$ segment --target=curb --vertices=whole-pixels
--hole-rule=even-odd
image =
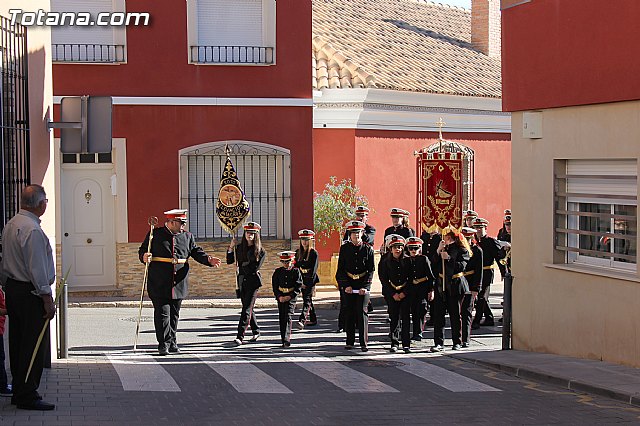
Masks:
[[[522,367],[517,367],[496,362],[481,360],[470,358],[460,355],[449,355],[453,358],[496,370],[524,379],[533,380],[561,387],[569,390],[587,393],[608,398],[627,403],[631,405],[640,406],[640,395],[622,392],[601,386],[550,374],[533,369]]]

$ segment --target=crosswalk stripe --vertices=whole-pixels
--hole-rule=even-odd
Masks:
[[[297,365],[342,389],[349,393],[365,393],[388,392],[399,392],[396,389],[358,371],[344,365],[331,359],[323,357],[317,357],[317,360],[305,362],[298,362]]]
[[[409,358],[402,361],[405,365],[395,367],[404,371],[424,379],[453,392],[478,392],[499,391],[501,390],[493,387],[432,364],[414,359]]]
[[[252,364],[248,363],[235,364],[231,363],[217,363],[209,358],[203,360],[211,369],[221,376],[239,392],[244,393],[284,394],[289,394],[293,392],[274,378],[270,376],[260,369]]]
[[[155,360],[152,356],[140,354],[133,357],[125,357],[114,355],[107,355],[110,361],[118,375],[125,391],[150,391],[173,392],[181,392],[180,388],[171,375],[159,364]]]

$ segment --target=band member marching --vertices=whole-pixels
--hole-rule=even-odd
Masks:
[[[405,257],[404,251],[405,241],[404,237],[393,234],[388,237],[390,242],[388,244],[390,253],[379,261],[378,273],[382,286],[382,291],[389,304],[391,346],[390,351],[397,352],[399,344],[399,338],[401,337],[403,350],[408,354],[410,351],[410,320],[409,289],[407,285],[407,266],[404,261]]]
[[[365,225],[364,232],[362,238],[363,242],[373,248],[375,239],[376,229],[368,223],[368,219],[370,210],[367,206],[357,206],[355,213],[355,220],[362,221]],[[340,307],[338,319],[338,326],[337,331],[338,333],[344,330],[344,321],[346,304],[344,300],[344,293],[340,290]],[[343,244],[349,242],[350,231],[346,230],[343,237]],[[367,306],[367,310],[369,313],[373,311],[373,307],[370,300]]]
[[[184,231],[187,221],[187,210],[181,209],[174,209],[165,212],[166,218],[165,226],[153,229],[153,234],[149,251],[149,240],[152,232],[148,232],[139,249],[139,260],[144,263],[150,262],[148,272],[148,294],[153,304],[154,310],[154,324],[158,346],[158,353],[162,356],[179,352],[176,336],[181,304],[188,292],[189,257],[204,265],[218,267],[221,263],[220,259],[206,254],[203,249],[196,244],[193,234]]]
[[[464,227],[462,233],[470,246],[471,250],[471,257],[465,269],[465,276],[469,285],[470,293],[465,294],[462,304],[462,347],[467,349],[470,345],[470,340],[471,328],[474,304],[482,287],[483,265],[483,254],[482,250],[475,239],[476,231],[474,228]]]
[[[461,349],[461,322],[461,305],[465,294],[470,292],[464,273],[467,264],[470,258],[468,250],[464,246],[456,230],[448,229],[445,234],[439,246],[437,253],[441,259],[433,265],[434,272],[439,279],[434,296],[434,345],[431,349],[432,352],[442,352],[444,348],[445,307],[448,311],[450,320],[453,344],[452,349],[457,350]]]
[[[247,222],[244,226],[244,231],[241,242],[236,245],[237,241],[235,237],[232,240],[228,249],[226,258],[227,264],[231,264],[236,263],[238,268],[238,280],[240,297],[242,304],[242,309],[239,321],[237,335],[233,342],[237,345],[242,345],[248,327],[250,326],[252,331],[252,337],[249,341],[256,341],[260,336],[260,330],[253,311],[259,288],[262,286],[262,278],[259,270],[263,263],[266,253],[262,247],[259,233],[261,228],[259,224],[255,222]]]
[[[473,228],[473,226],[475,219],[479,216],[476,212],[472,210],[468,210],[464,215],[464,222],[465,226],[469,228]]]
[[[407,239],[406,246],[410,256],[405,259],[408,274],[407,279],[409,290],[409,295],[410,309],[412,324],[412,340],[418,341],[422,341],[427,309],[427,302],[432,302],[434,297],[434,286],[435,278],[432,271],[431,263],[428,257],[422,254],[422,250],[423,240],[416,237],[411,237]]]
[[[494,278],[494,262],[498,262],[501,257],[501,245],[496,239],[488,235],[486,229],[489,223],[485,218],[476,218],[474,221],[474,227],[477,233],[476,238],[483,254],[483,266],[482,287],[477,300],[475,316],[472,323],[472,329],[478,329],[481,325],[494,326],[494,317],[489,304],[490,288]],[[484,315],[484,323],[481,322]]]
[[[361,221],[349,221],[346,228],[350,233],[350,242],[342,245],[339,254],[336,279],[340,287],[345,294],[346,309],[345,316],[345,325],[347,336],[345,349],[353,349],[355,342],[355,329],[357,321],[359,332],[359,343],[363,352],[368,351],[367,343],[368,337],[368,313],[366,308],[370,297],[371,283],[375,269],[373,248],[363,243],[362,236],[366,225]]]
[[[392,221],[392,226],[385,229],[384,238],[392,234],[400,235],[406,239],[412,237],[416,235],[414,229],[410,228],[409,221],[409,217],[410,213],[408,211],[398,208],[392,208],[390,212],[390,216]],[[386,246],[383,241],[383,245],[380,250],[381,254],[384,254],[386,251]]]
[[[294,266],[294,260],[296,253],[292,251],[284,251],[278,253],[282,266],[276,269],[272,277],[272,284],[274,296],[278,302],[279,322],[282,345],[283,349],[289,347],[291,344],[290,340],[292,328],[292,323],[296,302],[296,298],[299,292],[303,282],[302,276],[299,269]]]
[[[303,306],[297,325],[298,329],[302,329],[307,325],[317,325],[317,319],[315,310],[312,299],[315,286],[320,280],[317,274],[318,264],[318,253],[313,247],[315,232],[307,229],[302,229],[298,234],[300,242],[300,246],[295,253],[295,264],[302,274],[303,280],[302,288]]]

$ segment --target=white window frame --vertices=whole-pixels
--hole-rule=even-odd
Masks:
[[[126,25],[108,27],[111,29],[113,36],[113,46],[123,46],[122,52],[116,47],[114,49],[114,56],[113,60],[101,61],[69,60],[52,58],[54,63],[77,64],[88,65],[86,64],[104,65],[123,64],[127,63]],[[113,12],[126,13],[126,0],[111,0],[111,9],[102,11],[103,12]],[[52,54],[56,55],[55,49],[53,46],[55,44],[54,35],[55,28],[52,31]],[[56,11],[55,6],[55,0],[51,0],[51,11]],[[79,39],[78,44],[82,45],[85,40]],[[92,28],[99,28],[94,26],[93,27],[84,28],[89,31]],[[64,56],[66,55],[63,50],[60,54]],[[82,10],[78,10],[75,12],[82,12]]]
[[[276,65],[276,0],[262,0],[262,47],[272,48],[268,62],[211,62],[196,60],[193,59],[192,48],[199,45],[198,34],[198,0],[186,0],[187,4],[187,59],[188,63],[196,65],[255,66],[267,66]]]
[[[555,263],[561,263],[613,269],[631,272],[637,272],[637,160],[626,159],[622,160],[556,160],[556,174],[554,194],[556,199],[555,222],[555,245],[556,250]],[[632,249],[626,253],[614,252],[623,240]],[[616,213],[616,207],[633,210],[630,214]],[[596,229],[591,224],[587,230],[582,223],[596,221]],[[583,238],[590,242],[584,247],[581,242]],[[597,205],[599,209],[588,208]]]

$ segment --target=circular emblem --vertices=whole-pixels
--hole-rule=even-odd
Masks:
[[[220,200],[222,204],[226,207],[234,207],[240,204],[242,200],[242,194],[240,190],[235,186],[229,184],[222,187],[220,191]]]

